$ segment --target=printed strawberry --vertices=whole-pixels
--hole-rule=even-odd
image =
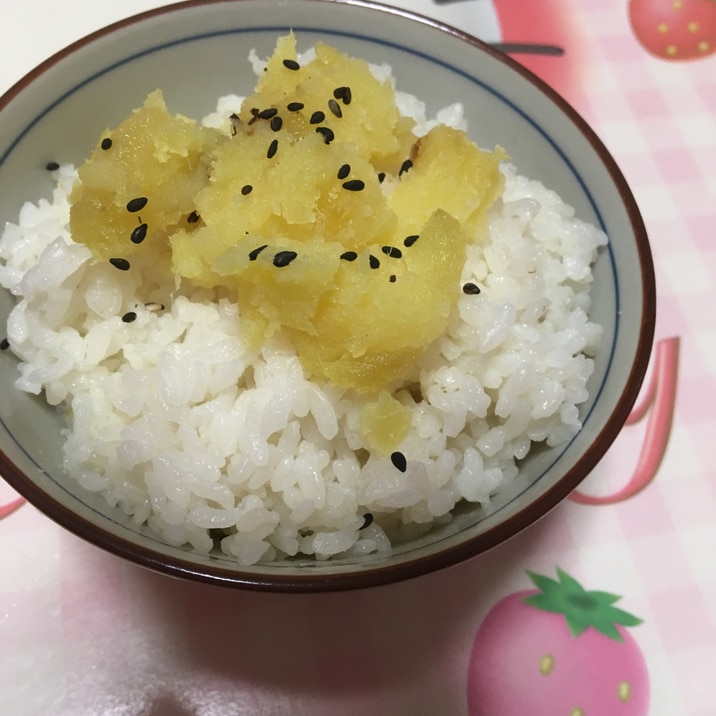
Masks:
[[[631,0],[629,7],[629,19],[635,36],[645,49],[658,58],[669,60],[692,60],[706,57],[716,52],[716,0]]]
[[[641,620],[614,606],[620,597],[606,592],[587,591],[574,579],[558,568],[558,580],[528,573],[538,590],[528,590],[508,595],[494,606],[478,630],[471,654],[468,677],[469,716],[644,716],[648,709],[648,674],[642,653],[626,628],[640,624]]]

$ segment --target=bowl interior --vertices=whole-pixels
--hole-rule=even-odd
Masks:
[[[146,565],[205,580],[282,589],[323,589],[365,585],[404,577],[449,564],[493,546],[544,514],[574,488],[597,462],[626,419],[646,368],[654,323],[653,271],[645,233],[631,195],[606,150],[573,112],[509,60],[458,33],[398,11],[359,2],[346,4],[311,0],[240,0],[232,2],[187,3],[148,13],[96,34],[48,61],[0,100],[0,221],[13,221],[24,202],[51,195],[52,183],[45,166],[49,161],[82,163],[103,130],[118,123],[154,89],[162,88],[170,110],[199,118],[213,110],[219,95],[249,93],[256,81],[246,57],[252,48],[264,57],[272,52],[277,37],[293,28],[301,50],[321,40],[349,54],[392,66],[398,88],[425,100],[429,114],[455,101],[463,102],[472,138],[485,147],[503,145],[521,172],[550,186],[575,208],[577,215],[602,227],[612,240],[594,267],[593,318],[605,327],[604,341],[590,385],[590,399],[582,408],[584,428],[569,444],[553,449],[539,448],[523,461],[520,477],[486,510],[468,504],[457,509],[454,520],[411,542],[396,546],[391,559],[366,558],[349,562],[288,561],[242,569],[224,555],[203,556],[169,546],[131,526],[124,515],[69,481],[60,469],[62,411],[14,389],[15,361],[8,351],[0,354],[0,448],[4,454],[0,468],[10,483],[59,523],[105,548]],[[3,325],[14,299],[4,290],[0,294],[0,319]]]

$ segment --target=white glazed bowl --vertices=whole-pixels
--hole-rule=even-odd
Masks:
[[[599,461],[621,429],[636,398],[647,367],[655,319],[654,275],[648,241],[634,199],[612,158],[583,120],[559,97],[517,63],[466,34],[401,10],[361,1],[293,0],[195,1],[155,10],[120,22],[83,39],[43,63],[0,98],[0,222],[14,220],[23,202],[50,194],[52,185],[45,167],[49,161],[82,163],[103,130],[117,124],[155,88],[162,88],[170,110],[198,118],[212,111],[219,95],[248,92],[255,84],[247,58],[252,47],[263,57],[271,53],[277,37],[293,28],[303,49],[320,39],[349,54],[392,66],[400,89],[425,99],[430,113],[457,100],[463,103],[473,139],[484,147],[505,146],[521,173],[542,181],[575,207],[578,215],[601,226],[612,239],[596,264],[592,318],[605,326],[605,338],[590,385],[590,400],[583,408],[584,428],[569,444],[536,451],[522,463],[520,477],[486,510],[474,505],[460,505],[452,522],[395,549],[391,557],[330,562],[290,561],[242,568],[224,555],[203,556],[165,543],[130,526],[119,512],[66,478],[61,468],[61,412],[12,388],[17,369],[9,350],[0,354],[0,472],[11,485],[55,521],[94,544],[143,565],[174,575],[220,584],[286,591],[316,591],[361,587],[404,579],[451,565],[489,549],[533,523],[566,497]],[[0,294],[0,326],[14,302],[7,291]]]

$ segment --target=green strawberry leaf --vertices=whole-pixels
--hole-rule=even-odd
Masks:
[[[628,626],[630,627],[637,626],[643,623],[643,620],[629,613],[617,608],[612,608],[611,612],[616,615],[615,622],[623,626]]]
[[[589,593],[593,595],[599,600],[609,604],[613,604],[618,601],[622,598],[621,596],[605,592],[598,591],[594,591]]]
[[[588,614],[576,611],[564,615],[569,629],[573,636],[577,637],[585,631],[591,626],[593,626],[593,621]]]
[[[562,614],[572,635],[577,637],[591,627],[611,639],[621,642],[623,638],[617,626],[632,627],[641,624],[643,620],[612,605],[622,597],[608,592],[585,590],[579,582],[561,569],[557,568],[557,580],[531,572],[527,573],[539,591],[524,598],[522,602],[546,612]]]
[[[537,587],[539,589],[543,592],[548,593],[555,589],[559,589],[559,582],[546,576],[530,572],[528,572],[528,575]]]
[[[609,638],[619,642],[623,642],[623,638],[613,622],[607,618],[594,624],[594,628]]]
[[[556,569],[561,586],[567,590],[574,593],[582,592],[584,591],[582,587],[577,580],[572,577],[565,572],[560,568]]]

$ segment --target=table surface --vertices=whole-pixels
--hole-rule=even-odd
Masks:
[[[713,676],[716,665],[716,469],[709,450],[716,434],[716,199],[716,54],[716,7],[712,2],[686,30],[701,41],[702,58],[678,62],[678,53],[656,58],[645,49],[656,37],[642,20],[665,12],[692,11],[702,0],[588,0],[555,2],[492,0],[401,0],[393,3],[442,19],[491,42],[553,43],[565,51],[558,57],[514,55],[558,89],[595,128],[629,180],[650,234],[657,272],[658,314],[652,366],[637,408],[605,459],[574,495],[541,522],[487,555],[434,575],[378,589],[326,595],[269,595],[227,590],[171,580],[104,553],[56,526],[0,481],[0,715],[227,716],[234,714],[351,715],[355,714],[509,716],[524,714],[508,699],[491,708],[468,700],[470,689],[482,683],[499,654],[512,648],[517,693],[531,690],[535,713],[540,699],[551,699],[557,715],[558,694],[522,674],[517,641],[543,613],[517,604],[514,594],[533,587],[530,572],[555,577],[560,568],[587,588],[621,597],[615,606],[641,619],[612,653],[589,630],[560,648],[588,645],[586,670],[561,687],[592,689],[610,665],[646,664],[632,679],[632,698],[613,708],[591,692],[592,711],[564,711],[565,716],[714,716]],[[0,52],[0,94],[54,51],[105,24],[160,4],[152,0],[61,0],[28,0],[5,4]],[[474,647],[495,657],[470,663]],[[648,694],[648,708],[636,695]]]

